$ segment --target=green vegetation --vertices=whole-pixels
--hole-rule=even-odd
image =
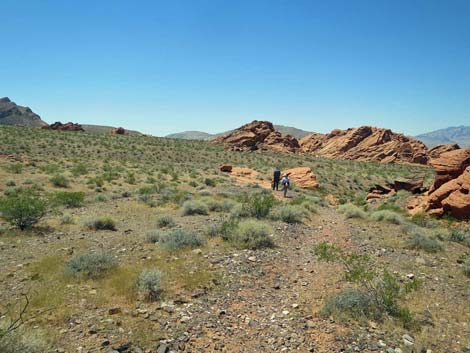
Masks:
[[[109,230],[113,231],[117,230],[115,222],[111,217],[105,216],[101,216],[103,217],[94,218],[90,219],[85,222],[85,224],[88,229],[97,230]]]
[[[367,215],[365,211],[364,211],[359,207],[353,204],[349,203],[341,205],[338,208],[338,212],[344,214],[345,218],[349,219],[354,218],[358,218],[363,219],[367,217]]]
[[[69,187],[69,182],[67,178],[64,175],[58,174],[59,175],[55,175],[50,178],[50,182],[56,187],[65,188]]]
[[[266,224],[259,221],[253,220],[248,220],[239,223],[235,228],[230,228],[231,233],[229,233],[226,237],[234,246],[245,249],[259,249],[272,247],[274,244],[271,235],[273,231],[270,226]]]
[[[46,214],[47,202],[37,195],[33,189],[20,189],[7,196],[0,199],[0,212],[3,218],[8,222],[21,230],[24,230],[32,228]]]
[[[171,215],[162,215],[157,218],[157,227],[162,228],[170,228],[174,226],[175,226],[176,223],[174,219]]]
[[[146,269],[141,272],[138,278],[137,282],[137,286],[138,290],[142,293],[150,300],[154,300],[158,299],[162,291],[161,284],[161,276],[162,278],[161,272],[157,269]]]
[[[92,278],[94,279],[102,277],[112,269],[117,266],[117,262],[111,255],[102,253],[90,252],[75,256],[66,263],[65,271],[69,275],[79,277]]]
[[[184,216],[197,215],[207,215],[208,213],[208,209],[207,205],[199,201],[194,201],[188,200],[183,203],[182,210],[182,215]]]
[[[206,239],[199,235],[199,234],[178,229],[173,231],[162,233],[158,240],[159,243],[166,249],[172,251],[179,250],[187,248],[192,248],[202,246],[206,244]]]
[[[65,192],[58,192],[53,196],[53,200],[55,204],[64,206],[68,208],[75,208],[82,207],[84,203],[85,196],[85,192],[67,192],[63,191]]]

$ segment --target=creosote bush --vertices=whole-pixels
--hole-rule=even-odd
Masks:
[[[2,217],[8,222],[21,230],[31,229],[46,213],[47,207],[47,202],[41,198],[31,189],[20,189],[0,199],[0,212]]]
[[[67,262],[65,268],[67,274],[78,277],[86,277],[94,279],[99,278],[117,266],[117,262],[111,255],[102,253],[89,252],[75,256]]]
[[[115,222],[111,217],[105,216],[104,216],[96,218],[90,219],[85,222],[85,224],[88,229],[97,230],[109,230],[113,231],[117,230]]]
[[[349,219],[352,218],[359,218],[363,219],[366,218],[367,214],[362,209],[355,205],[350,203],[345,204],[341,205],[338,208],[338,212],[344,214],[345,218]]]
[[[54,195],[53,199],[55,204],[62,205],[68,208],[75,208],[83,206],[85,195],[83,192],[69,192],[63,191],[65,192],[58,192]]]
[[[246,195],[242,201],[242,208],[246,210],[247,214],[252,217],[259,219],[267,217],[271,209],[274,205],[275,199],[272,193],[268,191],[269,192],[262,192],[256,193],[250,196]]]
[[[444,247],[441,241],[434,237],[425,234],[420,232],[415,231],[411,233],[410,244],[411,248],[417,249],[421,249],[427,252],[434,253],[440,251],[442,251]]]
[[[189,200],[184,202],[182,208],[182,212],[183,216],[196,215],[207,215],[208,213],[208,209],[207,205],[199,201],[195,201]]]
[[[138,291],[142,293],[150,300],[155,300],[159,298],[162,292],[161,279],[162,276],[160,271],[157,269],[146,269],[142,271],[137,280],[137,285]]]
[[[405,223],[405,221],[402,216],[392,211],[388,210],[380,210],[373,212],[370,216],[370,218],[375,221],[392,223],[393,224],[401,225],[401,224]]]

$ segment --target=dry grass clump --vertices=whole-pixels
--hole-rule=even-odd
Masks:
[[[363,219],[367,217],[367,213],[364,211],[359,207],[353,204],[349,203],[341,205],[338,208],[338,212],[343,213],[346,219],[356,218]]]

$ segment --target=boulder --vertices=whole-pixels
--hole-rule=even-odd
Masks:
[[[315,133],[308,135],[300,140],[301,150],[306,153],[322,156],[327,158],[368,161],[373,161],[387,163],[404,163],[425,164],[428,162],[427,149],[423,143],[417,140],[402,134],[395,133],[388,129],[365,126],[356,128],[352,128],[345,130],[336,129],[326,135]]]
[[[213,143],[222,144],[228,148],[239,151],[243,150],[247,151],[268,150],[272,150],[280,152],[286,152],[290,153],[295,152],[300,148],[299,142],[293,137],[289,135],[283,135],[279,132],[275,130],[273,124],[267,121],[256,121],[256,120],[235,130],[226,135],[220,136],[214,139]]]
[[[47,126],[44,126],[41,128],[53,130],[68,131],[84,131],[83,127],[80,124],[76,123],[69,122],[64,124],[60,122],[56,122],[52,124]]]
[[[469,148],[461,149],[454,150],[449,152],[444,152],[438,157],[440,158],[432,159],[429,163],[434,169],[436,173],[435,179],[430,189],[430,193],[436,190],[442,185],[456,178],[461,175],[468,166],[470,166],[470,146]]]
[[[435,146],[428,151],[428,155],[430,159],[434,159],[439,158],[441,154],[452,151],[460,149],[460,146],[457,144],[443,144]]]
[[[395,180],[393,184],[393,189],[396,191],[405,190],[414,193],[419,193],[423,191],[424,175],[419,175],[412,178]]]
[[[110,132],[111,135],[123,135],[127,134],[126,130],[124,128],[120,127],[116,128],[113,128]]]
[[[219,170],[222,172],[228,172],[228,173],[232,172],[233,167],[230,165],[223,165],[219,167]]]
[[[316,179],[316,175],[313,173],[309,167],[296,167],[288,170],[284,170],[283,173],[289,175],[290,180],[294,182],[298,187],[303,188],[318,188],[319,184]]]
[[[454,217],[460,219],[470,219],[470,166],[465,169],[465,171],[459,176],[441,185],[431,193],[429,195],[427,203],[426,211],[435,214],[442,214],[449,213]]]

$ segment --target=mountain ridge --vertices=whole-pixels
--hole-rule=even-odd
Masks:
[[[417,135],[414,137],[425,143],[427,147],[431,148],[441,144],[457,144],[462,148],[470,146],[470,126],[461,125],[461,126],[448,127]]]

